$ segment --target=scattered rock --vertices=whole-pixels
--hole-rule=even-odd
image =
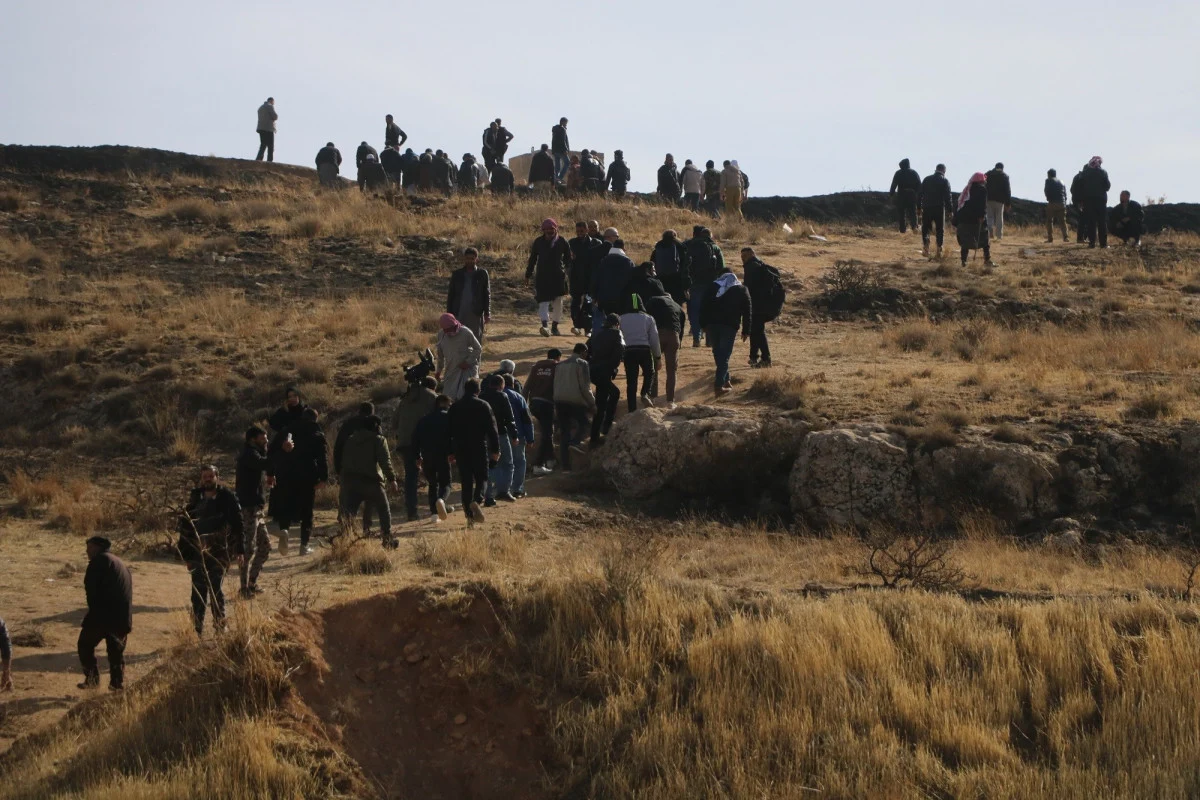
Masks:
[[[467,722],[467,717],[464,713],[459,713],[454,719],[454,724],[461,726]]]

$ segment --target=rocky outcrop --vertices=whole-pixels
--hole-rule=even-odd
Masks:
[[[792,510],[819,527],[861,525],[876,521],[904,524],[916,518],[917,500],[913,479],[913,466],[904,437],[878,426],[856,426],[810,433],[804,440],[790,480]]]
[[[985,508],[997,517],[1013,522],[1026,522],[1055,514],[1060,504],[1056,482],[1059,467],[1053,458],[1024,445],[986,441],[941,448],[926,456],[920,456],[915,470],[923,500],[927,504],[940,505],[948,501]]]

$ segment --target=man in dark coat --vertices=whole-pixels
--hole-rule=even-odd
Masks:
[[[279,545],[281,554],[287,555],[291,526],[299,522],[301,531],[300,555],[311,554],[309,543],[313,527],[313,511],[316,489],[328,481],[327,440],[318,422],[318,415],[314,408],[306,407],[300,420],[293,423],[274,437],[268,450],[276,478],[276,485],[271,494],[268,512],[279,528]]]
[[[638,299],[638,307],[644,310],[650,298],[668,293],[662,282],[658,279],[654,262],[648,261],[639,265],[632,275],[622,294],[622,301],[621,314],[628,313],[632,295],[636,295]]]
[[[542,144],[541,149],[531,157],[528,178],[528,182],[536,190],[545,192],[551,190],[556,181],[556,173],[555,160],[549,149],[548,145]]]
[[[495,417],[490,405],[479,397],[480,389],[479,380],[472,378],[465,382],[465,395],[452,405],[448,413],[450,433],[450,448],[458,463],[462,485],[462,504],[469,526],[484,521],[482,507],[483,495],[488,478],[489,465],[499,460],[500,451],[499,436]]]
[[[751,367],[770,367],[772,363],[768,339],[764,328],[768,321],[765,312],[769,305],[770,288],[772,283],[768,266],[758,257],[752,247],[743,247],[740,254],[744,270],[743,283],[750,297],[752,311],[749,338],[750,349],[749,362]]]
[[[732,391],[731,378],[728,367],[740,327],[743,341],[749,338],[752,316],[751,298],[748,291],[731,271],[726,271],[707,287],[700,312],[701,324],[706,332],[706,339],[713,352],[715,366],[714,393],[719,397]]]
[[[408,136],[395,121],[391,114],[385,115],[385,148],[393,148],[398,152],[407,140]]]
[[[954,218],[956,229],[956,237],[960,246],[961,256],[961,265],[965,268],[970,251],[983,248],[986,266],[991,266],[989,231],[986,224],[986,214],[988,191],[986,174],[975,173],[960,196]]]
[[[389,186],[387,174],[375,154],[367,154],[358,168],[358,184],[361,192],[386,193]]]
[[[668,153],[665,157],[664,164],[659,167],[657,174],[657,192],[660,198],[671,205],[678,205],[681,194],[681,187],[678,169],[672,154]]]
[[[553,157],[554,169],[554,179],[555,183],[561,183],[570,165],[570,147],[567,132],[568,119],[564,117],[552,129],[551,153]]]
[[[132,628],[132,582],[129,570],[121,560],[109,552],[111,544],[105,537],[95,536],[87,540],[86,546],[89,563],[83,579],[88,610],[83,620],[77,644],[78,653],[84,674],[84,680],[77,688],[84,689],[98,687],[100,680],[95,650],[101,640],[105,641],[110,673],[110,690],[123,689],[124,667],[124,655],[128,636]]]
[[[1068,241],[1066,221],[1067,190],[1062,181],[1057,178],[1056,170],[1049,169],[1044,186],[1044,195],[1047,203],[1046,214],[1047,243],[1052,243],[1054,239],[1054,230],[1056,226],[1061,232],[1063,243]]]
[[[356,151],[356,168],[361,169],[368,156],[372,156],[378,162],[378,152],[364,140],[358,147]]]
[[[285,403],[268,417],[268,424],[274,434],[285,433],[290,426],[302,420],[307,406],[303,401],[302,393],[295,385],[286,387]]]
[[[567,275],[572,259],[572,251],[566,239],[558,235],[558,226],[555,220],[546,218],[541,225],[542,235],[532,243],[525,276],[526,284],[533,284],[535,291],[535,300],[539,303],[540,332],[542,336],[560,335],[558,326],[562,316],[563,297],[567,294]]]
[[[509,195],[513,194],[515,185],[515,179],[512,170],[500,160],[492,165],[491,174],[491,180],[490,184],[491,192],[495,195]]]
[[[421,466],[428,484],[430,512],[439,522],[448,519],[449,508],[446,503],[451,487],[449,410],[452,402],[447,395],[438,395],[435,401],[435,409],[418,421],[413,433],[411,446],[417,461]]]
[[[899,162],[899,168],[895,173],[888,193],[894,196],[899,216],[899,228],[901,233],[905,233],[910,224],[915,231],[917,227],[918,194],[923,184],[919,174],[916,170],[911,168],[909,159],[905,158]]]
[[[604,169],[597,158],[589,150],[582,150],[581,155],[581,173],[584,191],[590,193],[603,193],[605,173]]]
[[[1113,208],[1109,216],[1109,228],[1112,234],[1127,244],[1132,240],[1134,247],[1140,247],[1144,228],[1144,211],[1139,203],[1131,200],[1131,195],[1129,191],[1122,191],[1120,195],[1120,203]]]
[[[405,193],[410,193],[418,187],[420,179],[420,159],[411,148],[408,148],[402,156],[402,186]]]
[[[1004,214],[1011,209],[1012,192],[1010,178],[1004,170],[1004,163],[997,163],[994,168],[986,173],[988,197],[986,211],[986,219],[989,232],[992,238],[998,241],[1002,239],[1004,226]]]
[[[650,260],[654,263],[657,276],[674,301],[681,305],[686,302],[691,284],[690,263],[690,256],[683,243],[679,241],[675,230],[665,230],[661,239],[654,247]],[[649,297],[643,297],[643,301],[648,301]]]
[[[315,159],[316,166],[321,185],[332,188],[338,188],[340,184],[338,177],[342,160],[340,152],[335,146],[333,142],[328,142],[326,146],[320,149]]]
[[[698,225],[693,227],[693,237],[684,243],[685,249],[688,253],[692,285],[689,291],[687,306],[691,334],[694,348],[700,347],[703,328],[700,319],[700,312],[708,285],[726,271],[726,267],[722,250],[712,239],[711,231],[706,227]]]
[[[400,153],[398,148],[390,146],[384,148],[380,156],[380,163],[385,173],[388,180],[394,187],[399,188],[403,186],[403,180],[404,158]]]
[[[593,271],[602,256],[604,248],[603,243],[589,234],[588,223],[579,220],[575,225],[576,236],[568,242],[572,252],[572,258],[568,282],[571,300],[570,311],[572,322],[571,335],[584,335],[592,326],[591,306],[588,296]]]
[[[619,199],[625,196],[631,175],[630,170],[624,159],[622,150],[615,150],[613,159],[608,168],[604,182],[604,190],[611,189],[615,197]]]
[[[268,438],[265,430],[255,424],[247,430],[245,436],[245,445],[236,462],[235,493],[241,507],[244,537],[240,567],[240,589],[243,597],[251,597],[262,592],[257,585],[257,579],[270,553],[270,544],[265,517],[266,495],[264,489],[274,485],[273,469],[267,451]]]
[[[180,520],[178,548],[191,576],[191,595],[193,624],[198,635],[202,634],[204,618],[210,599],[214,626],[219,630],[223,628],[225,617],[225,600],[222,587],[223,578],[234,556],[245,556],[242,548],[244,536],[240,506],[234,492],[219,483],[219,474],[216,466],[202,467],[199,485],[191,491],[184,513]]]
[[[446,311],[454,315],[465,326],[473,332],[479,341],[483,343],[486,324],[490,322],[490,279],[488,271],[478,266],[479,251],[473,247],[467,247],[463,252],[463,266],[452,273],[449,283]]]
[[[1078,194],[1082,208],[1083,225],[1089,244],[1089,248],[1095,248],[1098,239],[1101,248],[1107,248],[1107,193],[1112,187],[1107,173],[1102,167],[1102,157],[1094,156],[1079,176]]]
[[[624,310],[623,305],[626,299],[625,291],[636,270],[636,266],[624,251],[624,241],[618,238],[612,242],[608,253],[601,259],[593,270],[589,292],[593,303],[593,333],[600,331],[606,314],[618,314]]]
[[[590,377],[595,389],[596,410],[592,422],[590,442],[592,447],[598,447],[611,428],[620,399],[620,391],[615,382],[616,375],[625,359],[625,344],[620,328],[620,317],[615,313],[609,313],[602,318],[602,325],[589,340],[587,354],[590,367]]]
[[[457,169],[447,154],[439,149],[432,158],[432,166],[433,188],[447,195],[452,194],[456,179]]]
[[[936,229],[937,258],[942,258],[943,252],[945,219],[953,216],[955,208],[951,187],[945,176],[946,168],[944,164],[938,164],[934,174],[926,177],[922,183],[918,202],[922,212],[922,232],[923,253],[927,258],[930,254],[930,231]]]

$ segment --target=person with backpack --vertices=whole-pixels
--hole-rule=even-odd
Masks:
[[[731,271],[726,270],[706,287],[700,314],[700,320],[713,353],[715,365],[714,394],[718,397],[728,394],[732,389],[729,363],[740,328],[743,341],[749,337],[752,314],[752,302],[746,288]]]
[[[721,173],[716,169],[714,160],[707,160],[706,169],[702,176],[704,193],[703,206],[714,219],[721,219]]]
[[[700,347],[703,328],[701,321],[702,306],[706,292],[710,283],[726,271],[725,261],[721,249],[713,242],[710,230],[706,227],[698,225],[693,228],[693,237],[683,244],[688,255],[691,283],[691,287],[687,296],[687,309],[694,349]]]
[[[665,230],[661,239],[654,247],[650,260],[654,263],[656,274],[669,294],[675,302],[682,305],[686,301],[691,284],[690,263],[690,256],[683,243],[678,240],[676,230]],[[650,298],[644,296],[642,300],[646,301]]]
[[[910,160],[906,158],[899,162],[899,168],[894,175],[889,191],[890,195],[894,196],[899,218],[899,229],[901,233],[905,233],[909,224],[915,232],[917,228],[917,213],[919,205],[919,194],[922,184],[919,173],[910,167]]]
[[[630,296],[637,296],[643,309],[649,298],[666,293],[666,289],[657,277],[654,263],[648,261],[641,264],[635,271],[623,290],[621,308],[622,312],[627,311]]]
[[[631,177],[630,169],[624,160],[623,150],[614,150],[614,159],[609,166],[603,185],[604,191],[611,190],[616,198],[620,199],[624,197]]]
[[[922,235],[923,255],[927,258],[930,254],[930,231],[936,229],[937,258],[942,258],[943,252],[945,219],[955,213],[951,186],[945,176],[946,168],[944,164],[938,164],[934,174],[926,177],[921,185],[918,207],[923,210],[923,214],[921,231]]]
[[[765,325],[777,318],[782,309],[785,295],[779,270],[760,261],[752,247],[743,247],[740,253],[744,269],[743,282],[750,296],[752,312],[749,336],[750,351],[749,363],[752,368],[768,368],[773,365]]]
[[[686,317],[680,305],[673,300],[669,294],[663,294],[649,299],[646,305],[647,312],[653,317],[658,333],[659,342],[666,373],[665,385],[668,408],[674,408],[678,355]],[[663,370],[657,369],[651,384],[650,399],[657,399],[659,392],[659,376]]]
[[[642,375],[642,387],[640,395],[644,406],[653,407],[651,389],[661,362],[662,352],[657,327],[653,317],[646,313],[642,298],[631,292],[626,312],[620,316],[620,330],[625,343],[624,363],[627,385],[627,397],[628,411],[632,413],[637,409],[639,371]]]
[[[570,294],[570,311],[572,322],[571,334],[582,335],[591,328],[592,322],[591,305],[588,294],[593,271],[602,256],[604,248],[602,241],[592,237],[589,233],[588,223],[579,220],[575,226],[576,235],[569,243],[572,253],[572,258],[568,283]]]
[[[657,175],[657,193],[661,199],[671,205],[678,205],[681,192],[679,173],[672,154],[668,153],[665,157],[664,164],[659,167]]]
[[[684,206],[694,212],[698,212],[704,187],[703,173],[693,165],[692,160],[688,159],[680,173],[679,178],[684,194]]]
[[[567,276],[572,260],[572,251],[566,239],[558,234],[558,224],[554,219],[546,218],[541,225],[542,235],[535,239],[531,246],[525,274],[526,285],[533,284],[541,326],[539,331],[542,336],[561,335],[558,326],[562,316],[563,297],[568,293]]]

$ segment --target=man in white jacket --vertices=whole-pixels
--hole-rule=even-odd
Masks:
[[[637,410],[637,390],[639,371],[642,375],[642,389],[640,395],[644,406],[653,407],[653,402],[650,395],[655,375],[661,363],[662,354],[658,330],[654,318],[647,314],[642,306],[641,299],[637,294],[631,294],[628,311],[620,317],[620,329],[625,342],[624,364],[627,383],[627,405],[630,412]]]
[[[699,212],[701,199],[704,189],[704,175],[693,163],[689,158],[680,174],[680,178],[684,193],[684,206],[693,211]]]
[[[258,108],[258,119],[257,130],[260,140],[260,146],[256,158],[257,162],[263,160],[265,152],[267,162],[273,162],[274,140],[278,115],[274,107],[274,97],[270,97]]]

